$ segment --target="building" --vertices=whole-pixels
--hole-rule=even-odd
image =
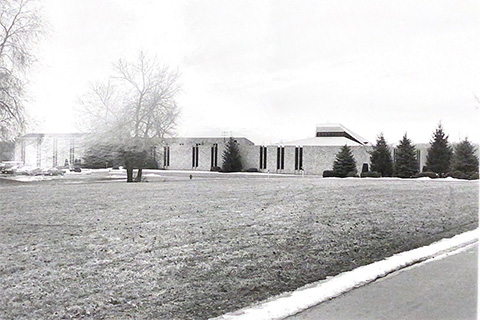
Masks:
[[[80,162],[84,154],[84,142],[85,134],[79,133],[53,134],[31,133],[18,138],[15,145],[15,160],[20,161],[26,166],[42,168],[63,167],[71,167],[76,163]]]
[[[340,124],[323,124],[316,127],[315,136],[301,140],[269,145],[256,145],[246,137],[233,137],[238,144],[244,169],[255,169],[261,172],[293,174],[305,174],[320,175],[326,170],[331,170],[336,156],[342,146],[346,145],[350,147],[357,163],[357,169],[360,173],[363,166],[370,163],[370,152],[373,146],[368,141]],[[59,167],[70,167],[81,162],[85,152],[85,143],[87,135],[79,133],[69,134],[28,134],[17,139],[15,149],[15,160],[20,161],[27,166],[44,168]],[[154,156],[159,168],[169,170],[200,170],[204,171],[215,170],[222,166],[222,157],[228,138],[222,137],[203,137],[180,138],[166,138],[154,149]],[[426,145],[421,144],[417,151],[417,156],[419,160],[419,170],[425,164]]]

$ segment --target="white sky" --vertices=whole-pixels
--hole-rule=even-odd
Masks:
[[[479,141],[480,103],[476,101],[474,94],[480,98],[480,9],[478,1],[424,0],[333,1],[319,0],[245,0],[241,1],[207,0],[156,1],[152,0],[43,0],[43,14],[49,25],[49,34],[38,49],[39,62],[31,74],[30,108],[38,121],[31,131],[60,132],[78,131],[75,127],[74,109],[79,97],[87,91],[89,82],[105,79],[111,74],[111,64],[121,58],[135,58],[140,50],[156,56],[167,65],[181,72],[182,91],[179,101],[182,111],[178,129],[178,136],[221,136],[225,133],[248,137],[258,145],[313,137],[316,123],[341,123],[373,143],[382,130],[388,142],[395,143],[406,133],[415,142],[427,142],[440,120],[452,142],[468,136],[470,140]]]

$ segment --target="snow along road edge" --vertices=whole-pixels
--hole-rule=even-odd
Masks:
[[[307,285],[292,292],[285,293],[254,305],[213,319],[214,320],[268,320],[281,319],[295,314],[325,301],[336,297],[357,287],[367,284],[398,270],[468,245],[478,241],[479,235],[479,229],[475,229],[455,236],[451,238],[443,239],[430,245],[404,252],[399,253],[380,261],[372,263],[338,275],[334,277]]]

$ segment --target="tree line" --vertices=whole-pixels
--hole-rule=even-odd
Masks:
[[[420,170],[415,147],[411,140],[408,138],[406,133],[400,141],[396,148],[392,151],[384,137],[383,132],[378,136],[376,142],[370,154],[370,170],[362,170],[361,177],[398,177],[402,178],[423,177],[437,178],[438,177],[450,177],[464,179],[478,179],[479,167],[479,162],[476,148],[467,138],[453,145],[449,143],[448,136],[440,123],[433,133],[427,153],[425,166]],[[325,173],[324,176],[333,176],[338,177],[357,176],[357,172],[356,163],[350,147],[344,146],[336,156],[333,166],[333,170]]]

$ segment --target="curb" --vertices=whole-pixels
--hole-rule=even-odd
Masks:
[[[407,267],[458,249],[478,241],[480,229],[475,229],[455,236],[451,238],[446,238],[427,246],[396,254],[383,260],[345,272],[326,280],[322,280],[302,287],[292,292],[285,293],[251,306],[211,319],[214,320],[267,320],[283,319],[330,299],[334,298],[357,287],[365,285],[374,281],[391,273]]]

